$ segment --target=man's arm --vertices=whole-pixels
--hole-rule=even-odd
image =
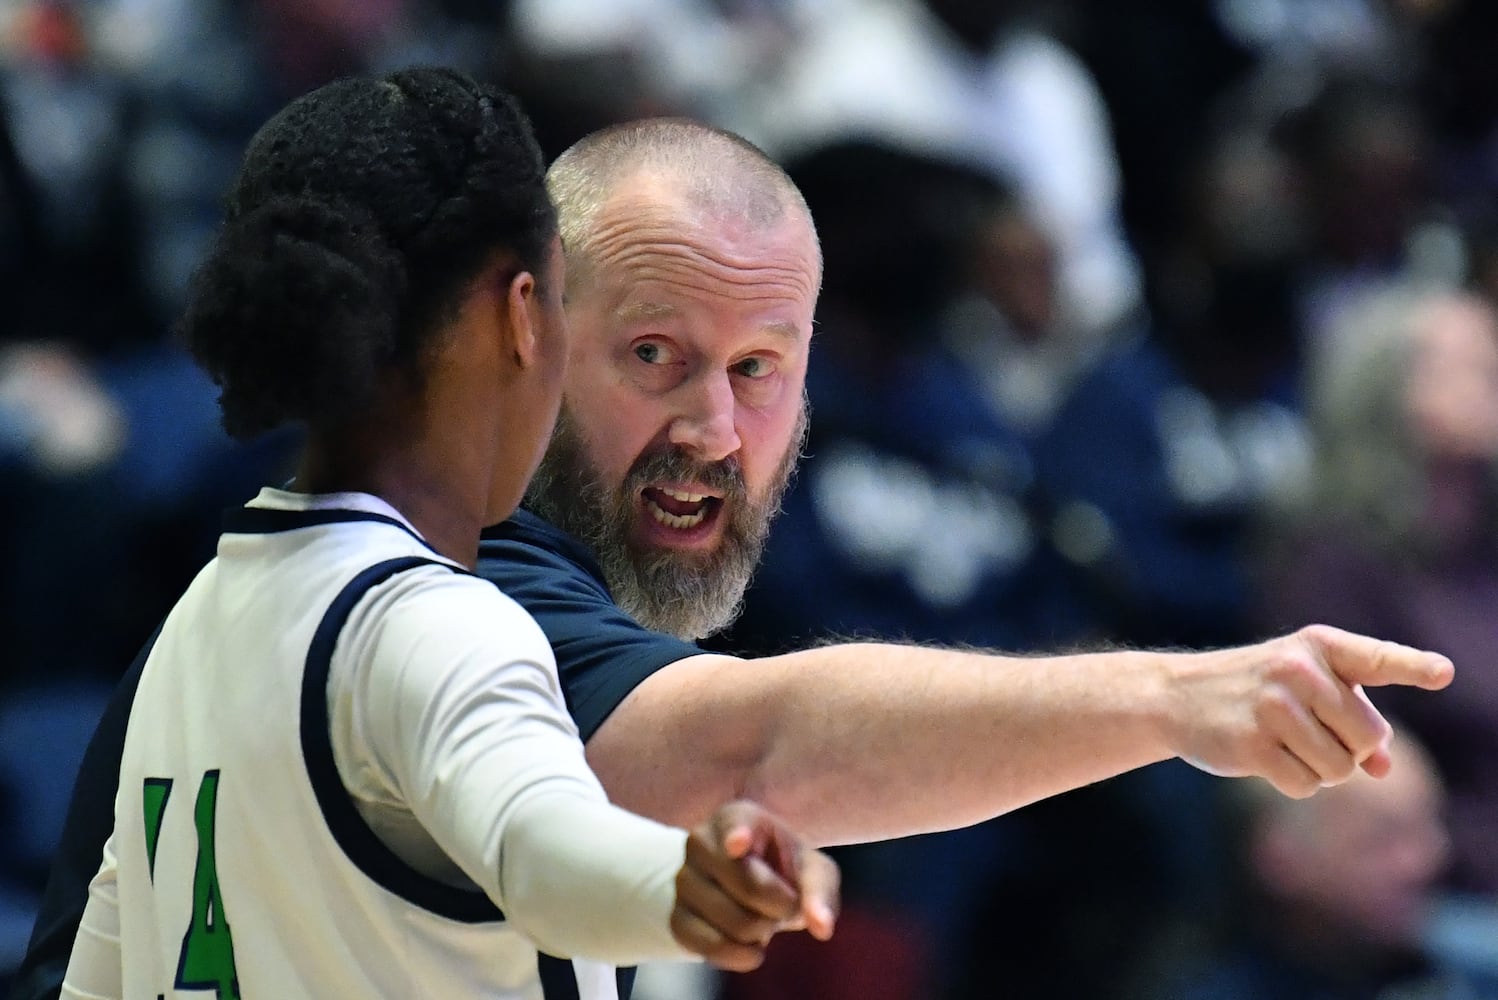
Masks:
[[[1221,776],[1260,775],[1297,798],[1348,777],[1359,764],[1375,776],[1387,770],[1388,725],[1362,694],[1360,685],[1409,684],[1436,690],[1451,681],[1452,665],[1443,657],[1321,626],[1258,645],[1203,653],[1116,652],[1018,658],[883,644],[838,644],[754,661],[705,654],[676,661],[640,683],[589,740],[587,757],[613,800],[625,807],[676,824],[696,824],[724,799],[744,794],[764,803],[817,844],[858,842],[968,825],[1043,798],[1176,755]]]

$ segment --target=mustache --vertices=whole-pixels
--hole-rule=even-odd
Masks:
[[[734,456],[717,462],[705,462],[695,459],[679,448],[672,447],[641,456],[634,464],[626,477],[626,492],[635,493],[653,481],[670,480],[699,482],[710,489],[723,495],[724,499],[743,500],[748,497],[741,465]]]

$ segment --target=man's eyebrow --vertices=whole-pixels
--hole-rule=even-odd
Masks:
[[[800,328],[793,322],[781,320],[765,323],[761,329],[780,338],[800,342]]]
[[[677,308],[664,303],[648,301],[630,303],[618,309],[616,313],[616,319],[622,322],[632,322],[674,318],[679,314]]]

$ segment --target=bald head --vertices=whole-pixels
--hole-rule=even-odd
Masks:
[[[796,215],[815,233],[805,200],[784,170],[759,149],[735,134],[684,118],[656,118],[627,122],[592,133],[569,148],[554,162],[547,175],[547,188],[557,207],[560,230],[571,279],[588,272],[592,264],[598,221],[605,208],[623,192],[651,191],[653,197],[669,197],[680,208],[710,222],[727,222],[758,231],[770,230]]]
[[[590,546],[619,605],[647,627],[687,638],[706,637],[733,619],[798,456],[806,425],[805,380],[821,273],[820,250],[805,201],[782,169],[752,145],[727,132],[678,118],[629,122],[588,136],[557,159],[548,174],[548,190],[557,206],[567,274],[566,318],[572,335],[561,422],[527,500],[532,509]]]

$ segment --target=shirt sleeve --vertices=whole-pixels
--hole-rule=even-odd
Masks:
[[[117,875],[112,837],[105,844],[102,865],[88,887],[88,897],[61,989],[61,1000],[117,1000],[123,996],[123,979]]]
[[[541,534],[538,520],[531,526],[507,524],[508,533],[486,532],[477,571],[525,609],[534,618],[553,648],[567,706],[585,743],[632,690],[657,671],[674,662],[704,652],[694,644],[646,628],[620,609],[584,553],[567,536]]]
[[[367,768],[409,810],[447,856],[547,953],[624,964],[686,955],[670,934],[669,919],[675,900],[675,877],[684,860],[685,833],[612,807],[586,762],[576,727],[567,714],[550,648],[538,625],[513,601],[480,579],[435,568],[404,573],[371,593],[347,625],[331,675],[341,698],[350,698],[354,730],[352,767]]]

